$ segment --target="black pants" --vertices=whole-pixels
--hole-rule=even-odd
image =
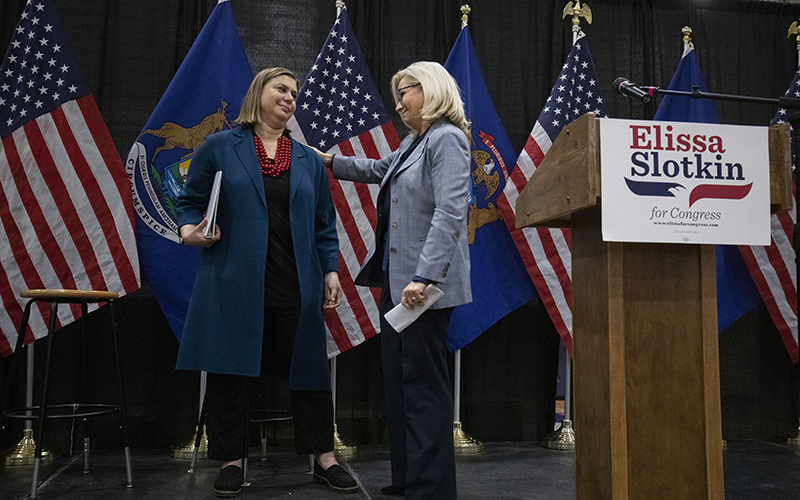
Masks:
[[[208,445],[208,457],[214,460],[231,461],[243,458],[246,444],[246,432],[249,419],[248,410],[252,385],[258,382],[259,377],[208,373],[206,395],[206,414]],[[331,390],[309,391],[292,390],[291,394],[296,453],[300,455],[326,453],[334,450],[333,435],[333,407]],[[266,308],[265,313],[265,329],[262,356],[262,372],[288,378],[295,333],[299,317],[299,309],[282,309]]]
[[[451,500],[456,498],[456,485],[453,434],[453,399],[447,360],[446,340],[452,308],[428,310],[401,333],[397,333],[384,319],[384,315],[393,307],[387,282],[385,283],[380,297],[380,314],[382,353],[393,486],[405,486],[405,500],[430,499]]]

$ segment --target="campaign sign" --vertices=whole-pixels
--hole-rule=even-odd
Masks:
[[[602,227],[604,241],[719,244],[766,245],[770,244],[770,199],[768,141],[768,128],[762,127],[673,122],[603,119],[600,123],[601,151]]]

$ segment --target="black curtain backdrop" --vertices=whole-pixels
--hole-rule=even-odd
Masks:
[[[683,51],[681,28],[692,27],[692,36],[710,91],[778,98],[785,91],[798,65],[795,38],[787,39],[788,26],[800,17],[800,5],[745,0],[592,0],[593,24],[583,22],[611,117],[650,119],[656,110],[613,93],[610,84],[620,75],[638,83],[667,87]],[[120,155],[125,157],[217,2],[211,0],[53,0]],[[535,301],[510,314],[462,350],[462,418],[466,432],[484,441],[540,439],[553,425],[559,339],[540,302]],[[566,2],[531,0],[473,0],[469,24],[479,62],[495,106],[516,151],[521,150],[568,53],[572,38],[570,20],[560,18]],[[192,434],[197,412],[198,375],[173,370],[178,345],[145,282],[141,290],[117,302],[134,447],[165,447]],[[785,438],[797,430],[797,388],[795,372],[764,306],[759,306],[720,334],[721,373],[724,437]],[[461,28],[460,2],[452,0],[349,0],[346,5],[358,40],[390,115],[393,104],[388,83],[395,71],[417,60],[444,62]],[[336,16],[335,0],[231,0],[232,6],[253,71],[278,64],[292,69],[302,81],[319,51]],[[341,436],[362,443],[386,443],[379,340],[374,338],[338,357],[337,417]],[[57,336],[55,369],[54,398],[69,401],[73,395],[78,352],[76,326],[63,328]],[[723,124],[767,125],[776,110],[767,106],[716,102]],[[104,334],[91,337],[98,366],[92,370],[96,400],[115,399]],[[6,48],[26,0],[4,0],[0,5],[0,44]],[[288,396],[283,381],[267,380],[261,392],[268,407],[288,407]],[[96,427],[98,447],[118,444],[114,419],[99,419]],[[54,445],[64,447],[70,433],[69,424],[52,424]],[[0,436],[0,445],[15,444],[22,435],[15,423]],[[23,403],[24,362],[19,368],[14,403]],[[108,315],[103,309],[89,316],[93,325],[103,325]],[[9,377],[8,359],[0,361],[0,385]],[[43,349],[36,351],[37,373],[43,365]],[[394,124],[402,137],[407,132],[395,115]],[[276,437],[288,440],[292,434],[283,430]]]

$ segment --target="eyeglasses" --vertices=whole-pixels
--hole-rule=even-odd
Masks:
[[[417,84],[413,84],[400,88],[397,89],[398,95],[398,103],[402,103],[403,95],[402,91],[412,88],[417,87],[421,85],[421,83],[415,83]]]

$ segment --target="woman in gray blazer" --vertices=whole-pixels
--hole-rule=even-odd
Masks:
[[[391,83],[396,102],[396,110],[411,131],[394,153],[380,160],[363,159],[318,153],[336,178],[381,185],[377,202],[378,219],[375,240],[355,281],[357,285],[382,287],[380,302],[382,351],[392,471],[392,484],[382,489],[383,494],[405,495],[406,500],[437,498],[443,500],[456,499],[456,488],[453,437],[453,403],[447,359],[446,340],[450,317],[454,307],[471,301],[469,250],[467,240],[468,205],[470,174],[469,128],[457,83],[439,63],[417,62],[395,74]],[[428,284],[436,284],[445,294],[402,333],[396,332],[383,318],[398,303],[409,309],[423,305],[427,298],[425,291]]]

